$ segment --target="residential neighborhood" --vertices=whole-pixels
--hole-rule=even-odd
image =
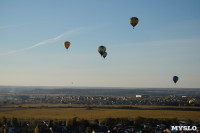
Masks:
[[[172,95],[163,97],[155,96],[150,96],[144,95],[146,96],[138,95],[130,97],[122,96],[68,96],[40,95],[12,95],[8,96],[0,96],[0,104],[33,104],[37,103],[52,104],[73,104],[92,105],[161,105],[180,106],[191,106],[188,101],[194,98],[195,102],[192,106],[200,106],[200,96],[192,96],[194,97],[188,96],[176,96]]]
[[[4,118],[1,119],[1,123],[0,124],[1,128],[0,132],[3,133],[199,133],[200,131],[200,123],[195,122],[191,121],[180,121],[176,119],[161,120],[155,119],[151,119],[142,117],[138,117],[134,119],[116,118],[109,118],[102,120],[98,120],[90,121],[82,119],[76,118],[76,117],[72,119],[66,120],[38,120],[22,121],[15,119],[17,118],[8,119],[4,117]],[[175,128],[174,130],[172,126],[179,126],[177,127],[185,126],[190,127],[191,131],[186,131],[183,127],[180,131],[179,128]]]

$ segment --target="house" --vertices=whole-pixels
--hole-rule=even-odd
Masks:
[[[54,133],[67,133],[67,131],[68,131],[66,126],[55,126],[57,127],[53,127],[53,129],[52,129]]]
[[[150,96],[146,95],[136,95],[136,98],[148,98]]]
[[[9,133],[20,133],[21,128],[19,127],[9,127],[8,132]]]
[[[162,124],[157,125],[157,128],[162,129],[166,128],[166,125],[161,123]]]
[[[142,95],[136,95],[136,98],[142,98]]]
[[[144,124],[144,129],[148,129],[152,128],[152,125],[148,123],[146,124]]]

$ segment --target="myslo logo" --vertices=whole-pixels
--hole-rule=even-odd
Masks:
[[[197,127],[195,126],[171,126],[171,130],[174,131],[196,131],[197,129]]]

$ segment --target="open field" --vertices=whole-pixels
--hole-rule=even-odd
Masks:
[[[110,117],[115,118],[134,118],[138,116],[140,116],[148,118],[177,118],[180,120],[185,120],[190,119],[194,121],[199,121],[200,123],[200,107],[184,107],[162,106],[110,106],[88,106],[91,108],[87,108],[89,107],[85,105],[72,105],[52,104],[27,104],[23,105],[10,105],[5,107],[1,107],[0,112],[0,117],[6,116],[4,117],[10,118],[15,117],[21,119],[27,119],[31,118],[38,119],[69,119],[75,117],[82,118],[90,120],[98,119],[102,119]],[[131,108],[126,108],[128,107],[133,107]]]

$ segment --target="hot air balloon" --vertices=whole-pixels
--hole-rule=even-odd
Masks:
[[[175,82],[175,85],[178,80],[179,79],[178,76],[174,76],[173,78],[174,84]]]
[[[104,46],[99,46],[98,48],[98,52],[102,55],[101,56],[106,52],[106,47]]]
[[[103,57],[104,58],[107,56],[107,52],[104,52]]]
[[[68,49],[70,45],[70,42],[69,41],[65,41],[64,44],[65,48]]]
[[[194,104],[194,100],[192,99],[193,100],[189,100],[189,104]]]
[[[129,21],[129,22],[133,27],[133,28],[138,24],[139,20],[137,17],[131,17]]]

